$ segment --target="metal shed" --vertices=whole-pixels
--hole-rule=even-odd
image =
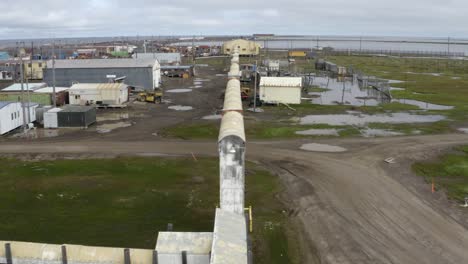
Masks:
[[[58,122],[58,112],[62,111],[62,109],[58,108],[52,108],[43,113],[43,118],[44,128],[57,128],[59,127]]]
[[[56,79],[56,86],[62,86],[69,87],[77,83],[107,83],[118,78],[123,78],[128,85],[137,88],[147,90],[153,90],[160,86],[161,78],[161,70],[159,62],[155,59],[133,58],[125,59],[96,59],[74,60],[57,60],[55,65]],[[44,81],[50,85],[52,84],[52,61],[47,61],[47,69],[44,70]]]
[[[272,103],[299,104],[301,103],[302,83],[302,77],[262,77],[260,81],[260,99],[266,103]]]
[[[92,124],[96,122],[96,108],[91,106],[74,106],[68,105],[61,110],[57,113],[58,123],[58,127],[79,127],[86,128]]]

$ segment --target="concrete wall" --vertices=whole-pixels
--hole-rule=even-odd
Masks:
[[[68,69],[56,69],[56,86],[70,87],[75,83],[107,83],[109,80],[106,75],[114,75],[118,77],[126,76],[127,78],[123,81],[130,86],[141,88],[147,90],[153,90],[153,71],[152,67],[147,67],[145,68],[98,68],[88,69],[84,68]],[[52,68],[48,68],[44,70],[44,82],[48,83],[50,87],[52,84]]]

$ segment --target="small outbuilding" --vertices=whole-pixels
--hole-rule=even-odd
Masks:
[[[279,103],[292,104],[301,104],[302,82],[302,77],[261,77],[260,84],[260,100],[266,103],[270,103],[275,104]]]
[[[62,110],[57,112],[58,123],[58,127],[77,127],[86,128],[96,122],[96,108],[92,106],[77,106],[67,105]]]
[[[118,107],[124,105],[128,100],[129,94],[129,90],[128,85],[121,83],[80,83],[74,85],[68,90],[69,94],[69,103],[72,105],[101,105]]]
[[[233,40],[225,42],[222,47],[223,54],[230,55],[237,49],[239,53],[240,56],[255,56],[259,54],[260,50],[260,45],[256,42],[243,39],[235,39],[237,40]]]
[[[58,122],[58,112],[62,111],[63,110],[59,108],[52,108],[43,113],[43,120],[44,128],[57,128],[59,127]]]

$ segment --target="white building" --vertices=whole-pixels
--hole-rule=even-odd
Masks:
[[[72,105],[92,105],[96,104],[99,105],[120,106],[128,101],[128,85],[121,83],[80,83],[72,86],[69,90],[69,103]]]
[[[275,103],[296,104],[301,104],[302,81],[302,77],[262,77],[260,81],[260,100],[266,103]]]
[[[161,65],[174,64],[180,64],[181,62],[181,54],[179,53],[136,53],[132,55],[133,58],[148,59],[153,59],[158,60],[158,61]]]
[[[23,125],[23,111],[21,106],[21,102],[0,102],[0,135],[7,133]],[[25,104],[26,123],[30,123],[36,121],[36,109],[39,105],[31,103],[32,104]],[[29,109],[29,114],[27,113]]]

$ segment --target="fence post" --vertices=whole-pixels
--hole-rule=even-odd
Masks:
[[[187,251],[182,251],[182,255],[181,253],[182,257],[182,264],[187,264]]]
[[[11,244],[9,243],[7,243],[4,245],[5,249],[5,254],[6,262],[7,264],[11,264],[13,263],[12,261]]]
[[[127,248],[125,248],[124,251],[124,264],[131,264],[130,254],[130,250]]]
[[[153,259],[152,264],[158,264],[158,252],[159,251],[155,250],[153,252]]]
[[[62,264],[68,264],[67,255],[66,246],[64,245],[61,246],[62,260]]]

